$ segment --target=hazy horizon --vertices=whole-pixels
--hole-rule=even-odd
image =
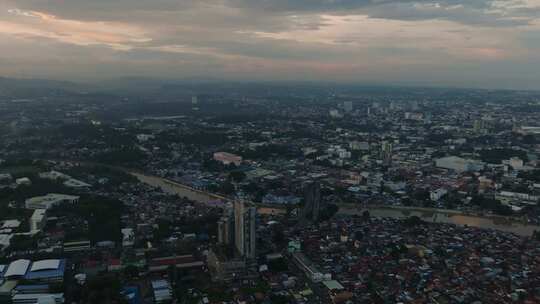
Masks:
[[[180,81],[184,79],[213,79],[231,81],[283,82],[287,81],[402,86],[503,89],[540,89],[540,0],[511,0],[507,1],[471,0],[418,1],[368,0],[307,1],[219,0],[190,1],[152,0],[85,1],[81,0],[0,0],[0,76],[14,78],[32,78],[62,80],[86,83],[118,78],[137,77],[167,81]]]

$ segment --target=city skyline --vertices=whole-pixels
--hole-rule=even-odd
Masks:
[[[253,1],[231,0],[183,1],[64,1],[0,0],[0,76],[23,78],[67,79],[77,81],[94,81],[107,78],[130,76],[166,79],[206,78],[240,81],[322,81],[392,85],[413,85],[518,89],[537,89],[540,72],[536,67],[540,64],[540,18],[540,0],[489,1],[485,0],[471,1],[450,0],[442,1]]]

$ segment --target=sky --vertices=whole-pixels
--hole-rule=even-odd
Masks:
[[[0,76],[88,81],[103,80],[126,76],[166,79],[207,78],[240,81],[312,81],[377,84],[528,89],[540,89],[540,0],[443,0],[437,1],[417,0],[122,0],[0,0]]]

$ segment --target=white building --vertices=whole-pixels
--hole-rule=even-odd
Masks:
[[[46,304],[51,304],[64,303],[65,299],[63,293],[48,294],[33,294],[17,293],[12,296],[12,304],[25,304],[29,303]]]
[[[447,194],[448,191],[447,190],[443,188],[439,188],[439,189],[430,192],[430,198],[432,201],[436,201],[440,200],[443,196]]]
[[[455,156],[449,156],[447,157],[440,158],[435,161],[436,167],[453,170],[459,173],[463,172],[478,171],[484,169],[484,163],[474,160],[466,159]]]
[[[370,148],[370,146],[368,142],[365,142],[353,141],[349,143],[349,147],[353,150],[355,150],[368,151]]]
[[[48,209],[54,206],[59,205],[63,203],[70,203],[72,204],[77,203],[80,197],[78,196],[51,193],[44,196],[39,196],[30,198],[25,201],[25,209]]]
[[[155,137],[154,135],[148,134],[139,134],[136,136],[138,141],[141,142],[145,142],[151,139],[154,139]]]
[[[524,164],[523,160],[518,157],[513,157],[509,159],[507,164],[509,165],[513,168],[517,170],[523,168]]]
[[[344,116],[337,110],[334,109],[329,111],[329,115],[333,118],[341,118]]]
[[[27,177],[24,177],[16,179],[16,184],[19,185],[25,185],[27,186],[32,184],[31,180]]]
[[[57,180],[63,180],[71,178],[70,176],[63,173],[57,171],[51,170],[52,171],[39,173],[39,177],[43,179],[47,179],[56,181]]]
[[[11,239],[14,236],[11,234],[0,234],[0,249],[9,247]]]
[[[134,230],[130,228],[124,228],[120,230],[123,236],[122,241],[122,246],[125,247],[129,247],[134,245],[135,237]]]
[[[82,181],[75,179],[72,178],[67,180],[62,184],[65,186],[70,188],[79,189],[86,189],[91,187],[91,185]]]
[[[33,232],[37,232],[42,230],[45,225],[47,220],[46,211],[45,209],[35,209],[30,219],[30,231]]]
[[[14,229],[18,228],[21,224],[21,222],[20,221],[15,219],[16,220],[5,220],[2,225],[1,228],[4,229]]]

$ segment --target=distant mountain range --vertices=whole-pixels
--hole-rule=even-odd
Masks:
[[[21,79],[0,77],[0,97],[23,98],[34,98],[46,96],[64,96],[96,93],[101,94],[124,95],[154,97],[158,96],[172,98],[176,95],[233,93],[246,94],[282,95],[309,94],[323,94],[333,92],[348,94],[400,94],[421,95],[426,94],[443,95],[458,93],[465,93],[469,94],[476,92],[483,94],[513,94],[520,91],[445,88],[373,85],[300,82],[256,82],[224,81],[219,79],[205,78],[190,78],[175,80],[170,80],[142,77],[127,77],[111,79],[90,83],[83,83],[44,79]],[[534,96],[540,92],[533,92]]]

